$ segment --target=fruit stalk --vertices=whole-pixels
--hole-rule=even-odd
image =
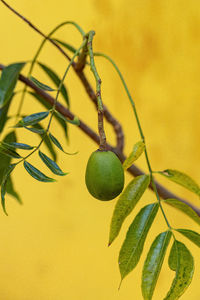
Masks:
[[[98,73],[94,62],[94,58],[92,46],[93,36],[94,38],[95,33],[94,31],[90,31],[87,35],[88,40],[87,44],[90,61],[91,71],[93,72],[96,82],[96,95],[97,99],[98,119],[98,128],[100,139],[100,145],[99,150],[103,150],[101,151],[107,150],[106,143],[106,137],[104,129],[103,119],[104,113],[103,105],[101,95],[101,80]]]

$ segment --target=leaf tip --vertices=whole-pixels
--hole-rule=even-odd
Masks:
[[[110,233],[108,244],[108,247],[112,244],[115,239],[115,237]]]
[[[118,292],[120,289],[122,284],[123,278],[121,278],[118,288]]]
[[[62,174],[58,174],[61,176],[65,176],[69,174],[68,172],[64,173],[63,171]]]
[[[23,204],[21,197],[18,198],[18,202],[20,205],[24,205]]]
[[[2,204],[3,209],[3,213],[4,212],[7,217],[8,215],[5,205]]]
[[[65,154],[70,155],[75,155],[79,153],[79,151],[73,152],[71,153],[64,151]]]

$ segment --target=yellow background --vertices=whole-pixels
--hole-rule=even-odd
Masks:
[[[1,212],[0,222],[0,300],[62,300],[66,299],[81,300],[126,300],[133,299],[142,300],[140,287],[142,266],[148,249],[155,236],[166,228],[163,217],[159,214],[148,237],[141,260],[137,267],[124,281],[120,291],[117,290],[120,279],[117,263],[118,252],[129,224],[142,206],[155,200],[155,196],[148,190],[139,204],[125,223],[120,236],[110,248],[107,247],[110,220],[116,200],[106,203],[95,200],[88,194],[84,182],[84,172],[88,157],[98,147],[77,128],[70,126],[70,145],[66,144],[62,133],[56,125],[52,131],[61,141],[67,151],[79,151],[77,156],[69,156],[59,153],[59,163],[64,171],[71,172],[65,178],[59,178],[56,184],[45,184],[34,181],[21,166],[14,171],[16,189],[20,191],[24,204],[21,208],[12,198],[7,197],[8,218]],[[154,169],[176,168],[191,175],[200,182],[199,160],[200,72],[200,2],[196,0],[90,0],[83,1],[44,0],[12,0],[8,2],[46,33],[62,21],[73,20],[77,22],[87,31],[92,29],[96,31],[94,50],[105,52],[113,58],[120,68],[134,97],[146,138],[151,162]],[[0,31],[1,35],[0,50],[1,57],[0,62],[4,64],[32,59],[42,38],[0,3]],[[139,135],[127,97],[115,72],[109,64],[101,58],[96,58],[97,66],[102,79],[102,93],[104,102],[123,125],[126,138],[125,153],[128,154],[133,144],[139,140]],[[66,81],[71,101],[71,110],[96,130],[96,113],[76,75],[71,71]],[[200,300],[199,281],[200,265],[198,248],[186,240],[177,235],[188,246],[195,258],[195,274],[191,285],[181,299]],[[59,74],[63,74],[66,64],[64,59],[50,44],[46,46],[40,57],[41,61],[55,67]],[[174,275],[168,268],[166,258],[156,289],[154,299],[161,300],[167,293]],[[180,228],[189,228],[199,231],[197,225],[185,216],[169,207],[164,208],[172,226]],[[80,36],[72,26],[66,26],[55,35],[76,46],[81,43]],[[158,178],[166,185],[181,196],[199,205],[199,198],[163,178]],[[43,110],[30,96],[26,98],[24,112]],[[38,139],[19,130],[20,142],[38,143]],[[52,176],[35,155],[30,161],[44,171],[47,175]],[[35,68],[34,75],[43,81],[49,82],[39,69]],[[114,143],[115,139],[110,126],[106,126],[107,130],[108,140]],[[147,171],[143,156],[136,164]],[[127,174],[126,183],[132,178]],[[13,108],[17,106],[18,97]],[[93,77],[89,75],[93,83]]]

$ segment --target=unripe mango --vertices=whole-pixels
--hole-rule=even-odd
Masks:
[[[113,151],[104,151],[98,150],[93,152],[90,157],[88,161],[86,170],[85,179],[86,185],[88,190],[92,196],[100,200],[107,201],[113,199],[119,195],[123,189],[124,185],[124,171],[122,165],[120,161]]]

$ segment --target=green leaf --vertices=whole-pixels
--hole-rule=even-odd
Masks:
[[[170,169],[168,169],[162,172],[157,172],[172,181],[182,186],[200,196],[200,188],[198,184],[189,176],[179,171]]]
[[[40,124],[36,124],[32,126],[35,127],[31,129],[42,131],[42,133],[38,132],[35,132],[39,134],[37,135],[41,135],[42,134],[43,136],[41,137],[44,138],[44,142],[51,155],[55,162],[57,158],[57,155],[52,143],[48,135],[45,134],[45,138],[44,136],[43,133],[44,135],[45,131],[41,125]]]
[[[183,294],[190,284],[191,283],[194,271],[194,261],[192,255],[184,244],[176,240],[175,240],[171,250],[168,263],[169,263],[170,270],[171,269],[176,272],[176,274],[171,286],[171,287],[167,295],[164,299],[165,300],[174,300],[179,299],[182,294]]]
[[[14,164],[13,164],[9,166],[5,171],[1,185],[1,203],[4,211],[6,215],[8,215],[6,209],[5,205],[5,201],[6,187],[8,178],[11,172],[12,172],[16,165]]]
[[[73,53],[77,52],[76,51],[76,49],[74,47],[67,43],[57,39],[55,39],[53,40],[60,44]]]
[[[120,231],[122,225],[125,219],[132,211],[143,194],[147,188],[150,182],[150,176],[148,175],[140,175],[142,176],[138,176],[132,180],[121,194],[116,204],[113,214],[110,227],[109,244],[110,245],[118,235]]]
[[[188,216],[194,221],[198,224],[200,225],[200,218],[198,214],[188,205],[176,199],[164,199],[166,200],[162,200],[162,202],[167,204],[179,210]]]
[[[125,161],[124,160],[123,166],[124,170],[128,169],[133,163],[135,161],[139,158],[144,151],[145,147],[145,145],[143,141],[138,141],[140,142],[137,142],[134,146],[132,151]]]
[[[175,243],[178,240],[175,240],[171,249],[170,254],[168,260],[168,264],[170,268],[172,271],[176,271],[178,259],[178,254],[177,250],[176,246],[177,247]]]
[[[64,152],[64,150],[60,143],[57,139],[58,138],[56,138],[50,133],[49,132],[49,136],[51,140],[60,150]]]
[[[48,117],[49,113],[49,111],[47,111],[43,112],[35,113],[25,117],[21,120],[15,125],[16,129],[18,127],[24,127],[37,124],[38,123],[44,119]]]
[[[68,140],[68,130],[66,122],[66,120],[63,116],[63,119],[60,118],[56,112],[54,115],[56,119],[59,123],[61,126],[63,130],[67,140]],[[49,110],[50,109],[53,107],[48,103],[39,95],[33,92],[29,92],[29,94],[30,94],[36,99],[45,107]]]
[[[54,136],[50,133],[49,132],[49,137],[54,144],[62,151],[66,154],[70,155],[74,155],[78,153],[79,152],[69,153],[65,151],[64,150],[60,143],[57,139],[58,138],[54,138],[56,137]]]
[[[18,202],[20,204],[22,204],[22,200],[19,194],[15,191],[12,180],[11,175],[8,177],[6,189],[7,193],[14,197]]]
[[[80,121],[78,117],[76,115],[73,120],[68,119],[66,118],[57,111],[55,111],[55,113],[58,117],[64,121],[69,123],[75,125],[79,126],[80,125]]]
[[[14,95],[14,93],[7,102],[1,109],[0,107],[0,133],[2,132],[8,119],[8,113],[11,101],[12,101]]]
[[[57,154],[50,139],[48,135],[46,135],[44,139],[44,142],[50,153],[54,161],[58,160],[57,159]]]
[[[37,100],[48,110],[50,110],[52,107],[52,105],[46,101],[45,101],[43,97],[34,92],[30,91],[27,92],[31,95]]]
[[[200,234],[191,230],[185,229],[174,229],[179,232],[186,237],[195,244],[199,247],[200,247]]]
[[[40,151],[39,150],[39,155],[42,160],[46,165],[54,174],[62,176],[66,175],[68,173],[63,173],[63,172],[55,162],[50,159],[50,158]]]
[[[46,182],[53,182],[57,180],[48,177],[32,165],[26,161],[24,161],[24,166],[27,172],[35,179],[39,181]]]
[[[13,150],[6,146],[6,143],[2,144],[1,142],[0,147],[0,153],[4,155],[8,156],[12,158],[15,158],[20,159],[21,157],[17,152]]]
[[[45,133],[45,130],[43,129],[32,127],[28,127],[24,126],[26,127],[22,127],[32,132],[37,134],[42,135]]]
[[[46,66],[46,65],[43,64],[38,62],[38,64],[49,77],[56,86],[59,87],[60,83],[61,83],[61,79],[59,77],[51,68]],[[64,84],[63,83],[60,91],[60,92],[65,100],[66,103],[69,108],[69,99],[68,95],[67,90]]]
[[[34,147],[23,143],[19,143],[15,142],[8,143],[2,142],[2,145],[10,149],[17,149],[15,148],[19,149],[28,150],[34,149]]]
[[[159,207],[158,203],[153,203],[142,208],[135,218],[128,230],[125,240],[120,251],[119,258],[119,265],[121,276],[121,282],[124,278],[124,277],[134,269],[139,261],[140,257],[142,253],[145,240],[149,230],[156,215]]]
[[[42,83],[35,78],[36,77],[30,76],[30,80],[38,87],[43,90],[48,91],[55,91],[55,89],[53,89],[47,85]]]
[[[20,72],[25,64],[26,63],[14,63],[16,64],[11,64],[6,67],[3,69],[0,81],[0,108],[1,108],[6,105],[7,102],[9,101],[13,94],[18,78]]]
[[[168,246],[171,238],[172,233],[169,230],[158,235],[152,244],[148,253],[143,267],[142,280],[142,292],[144,300],[151,300],[153,295],[158,278],[162,267],[166,252]]]
[[[11,163],[11,157],[0,154],[0,185],[2,182],[5,171],[5,169],[7,169]],[[9,176],[7,182],[6,188],[7,192],[8,193],[14,197],[20,203],[22,203],[21,199],[17,192],[14,189],[13,182],[12,184],[11,176]],[[6,135],[6,136],[3,141],[7,143],[14,142],[16,141],[16,136],[14,131],[13,131]]]
[[[7,156],[4,155],[0,153],[0,183],[1,183],[3,176],[4,170],[8,168],[8,167],[11,163],[11,157]],[[7,143],[16,141],[16,135],[14,131],[11,131],[11,132],[7,134],[3,140],[3,142],[6,142]]]

